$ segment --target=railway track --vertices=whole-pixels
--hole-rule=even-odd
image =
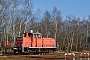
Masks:
[[[61,60],[60,59],[62,60],[70,58],[74,59],[72,58],[76,59],[77,58],[81,59],[79,58],[88,58],[89,59],[90,58],[90,54],[88,53],[72,53],[74,54],[70,53],[52,53],[54,54],[50,54],[40,55],[31,55],[25,54],[21,55],[17,54],[5,54],[0,56],[0,58],[4,58],[5,60],[5,58],[11,60],[9,59],[13,60],[17,59],[16,60],[20,59],[18,60],[41,60],[39,59],[44,60],[59,60],[57,59]],[[88,54],[89,54],[89,55],[88,56]]]
[[[40,55],[29,55],[23,54],[25,55],[12,54],[3,54],[5,55],[1,55],[0,58],[4,58],[5,60],[5,58],[11,60],[9,59],[14,59],[12,60],[16,59],[17,60],[17,59],[22,60],[20,59],[24,60],[22,59],[29,60],[27,59],[34,60],[52,60],[65,59],[60,57],[60,56],[53,54]]]

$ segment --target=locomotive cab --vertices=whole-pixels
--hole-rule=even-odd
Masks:
[[[34,38],[42,38],[42,34],[37,32],[32,34],[34,35]]]

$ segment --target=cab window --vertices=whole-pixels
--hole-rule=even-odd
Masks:
[[[17,40],[24,40],[22,39],[24,38],[21,37],[17,38]]]

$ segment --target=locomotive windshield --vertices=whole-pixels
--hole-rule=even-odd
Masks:
[[[18,37],[17,40],[23,40],[23,38],[22,37]]]
[[[34,38],[41,38],[43,36],[40,34],[34,34]]]

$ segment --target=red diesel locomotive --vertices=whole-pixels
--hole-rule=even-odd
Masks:
[[[40,53],[47,53],[52,52],[56,50],[56,42],[54,38],[48,38],[42,37],[42,34],[38,32],[34,33],[33,32],[29,33],[28,32],[24,33],[24,36],[20,37],[22,36],[17,37],[16,40],[15,45],[13,49],[14,52],[17,53],[27,53],[31,54]]]

